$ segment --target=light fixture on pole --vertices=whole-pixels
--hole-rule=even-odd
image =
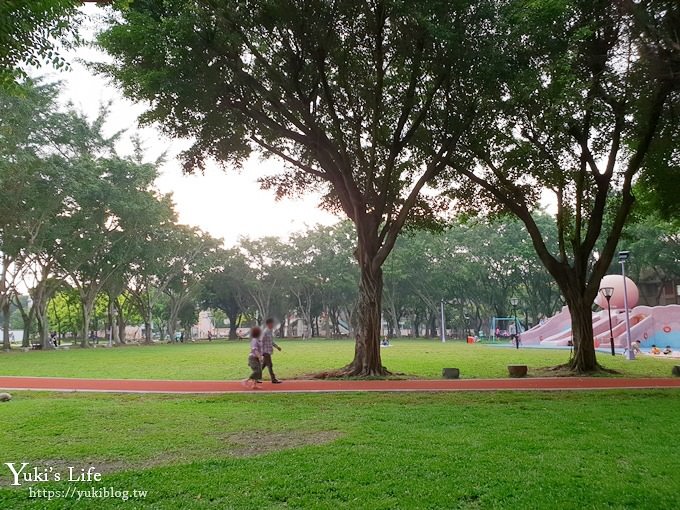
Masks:
[[[622,276],[623,280],[624,302],[626,331],[627,341],[626,359],[631,360],[635,360],[635,355],[632,349],[632,343],[630,325],[630,321],[628,305],[628,301],[625,271],[625,262],[629,259],[630,253],[629,251],[620,251],[618,255],[618,260],[621,265]]]
[[[610,301],[613,295],[614,291],[614,287],[606,287],[598,289],[607,302],[608,315],[609,321],[610,338],[611,352],[612,356],[615,356],[615,349],[614,344],[612,323]]]
[[[676,304],[680,304],[680,284],[677,284],[676,287]]]
[[[517,315],[516,310],[520,300],[516,297],[512,297],[510,301],[513,308],[514,332],[514,339],[516,348],[519,349],[519,337],[517,323]]]

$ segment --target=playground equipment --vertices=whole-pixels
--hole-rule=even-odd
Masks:
[[[510,340],[515,333],[520,333],[523,341],[523,334],[525,330],[524,326],[518,318],[512,317],[492,317],[490,324],[490,337],[492,342]]]
[[[637,286],[627,277],[626,284],[630,309],[629,315],[632,341],[640,341],[642,348],[648,348],[654,344],[663,348],[668,345],[674,350],[680,350],[680,305],[670,305],[653,307],[645,306],[636,306],[639,298]],[[570,313],[565,305],[562,310],[542,324],[536,326],[521,334],[522,345],[561,346],[569,346],[572,339]],[[607,275],[602,280],[601,287],[611,287],[615,289],[611,299],[612,331],[615,347],[624,348],[626,344],[625,312],[623,304],[623,280],[621,275]],[[610,334],[606,299],[599,294],[595,302],[604,310],[593,313],[593,326],[594,342],[596,347],[609,345]]]

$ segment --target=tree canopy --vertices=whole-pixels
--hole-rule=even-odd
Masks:
[[[77,0],[42,0],[36,1],[14,0],[3,0],[0,4],[0,87],[7,89],[15,89],[16,80],[26,76],[21,66],[31,66],[38,67],[44,62],[50,62],[58,69],[67,64],[56,49],[57,43],[68,44],[76,37],[79,17],[76,10],[77,5],[81,3]]]

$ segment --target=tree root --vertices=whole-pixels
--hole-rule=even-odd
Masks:
[[[541,369],[547,372],[557,373],[554,375],[563,376],[590,376],[613,375],[621,375],[621,372],[611,369],[605,368],[597,362],[595,370],[585,371],[580,370],[568,361],[567,363]]]
[[[334,370],[326,371],[310,374],[310,377],[314,379],[330,379],[353,378],[386,378],[393,375],[397,375],[399,374],[394,374],[388,370],[383,366],[380,371],[367,370],[362,367],[356,367],[352,365],[347,365],[347,366]]]

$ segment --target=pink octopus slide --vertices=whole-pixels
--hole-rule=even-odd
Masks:
[[[639,340],[643,347],[649,347],[654,344],[662,348],[669,346],[674,350],[680,349],[680,304],[654,307],[644,306],[636,306],[630,310],[631,337],[633,341]],[[561,311],[543,323],[528,330],[521,335],[521,341],[523,345],[560,346],[567,346],[571,338],[571,318],[568,310],[565,306]],[[608,345],[610,336],[607,309],[593,313],[593,328],[595,347]],[[626,340],[625,315],[623,310],[612,309],[612,330],[616,348],[622,348],[626,346]]]

